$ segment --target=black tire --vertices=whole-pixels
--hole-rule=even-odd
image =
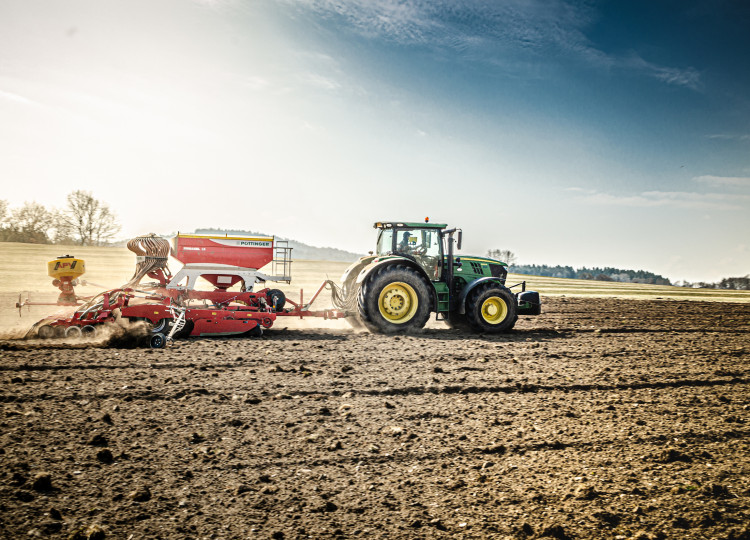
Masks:
[[[39,339],[50,339],[55,337],[55,330],[52,326],[48,325],[42,325],[37,331],[37,335]]]
[[[168,334],[171,328],[173,320],[168,318],[164,318],[154,323],[150,331],[155,334],[156,333]]]
[[[357,305],[361,321],[371,332],[388,334],[414,332],[422,329],[428,320],[431,312],[430,284],[415,270],[403,265],[392,265],[375,270],[367,279],[360,289]]]
[[[268,302],[273,308],[275,312],[281,312],[285,305],[286,299],[285,295],[281,290],[275,289],[271,289],[266,293],[266,297]]]
[[[466,301],[466,320],[472,329],[477,332],[492,333],[501,333],[511,331],[517,319],[517,306],[514,295],[506,288],[494,283],[488,283],[479,286],[470,293]]]
[[[82,339],[82,329],[78,326],[69,326],[65,331],[65,337],[69,339]]]
[[[254,328],[246,332],[246,336],[253,337],[257,338],[262,337],[263,333],[263,327],[259,324],[257,324]]]
[[[85,339],[89,339],[93,338],[97,335],[97,331],[98,332],[96,327],[91,325],[86,325],[81,328],[82,333],[82,337]]]
[[[148,341],[149,345],[153,349],[162,349],[166,347],[167,340],[165,335],[161,333],[155,333],[150,336]]]

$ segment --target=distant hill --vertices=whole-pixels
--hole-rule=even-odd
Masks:
[[[275,240],[283,240],[288,241],[289,247],[293,248],[292,255],[293,259],[316,260],[349,262],[353,262],[360,258],[364,254],[359,254],[335,248],[311,246],[298,241],[277,236]],[[212,235],[261,236],[274,236],[263,232],[242,230],[233,230],[214,228],[200,228],[195,230],[195,234]]]

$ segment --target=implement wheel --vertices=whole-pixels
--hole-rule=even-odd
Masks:
[[[168,334],[171,328],[173,321],[173,319],[168,318],[164,318],[157,321],[153,326],[151,330],[152,333],[159,333]]]
[[[358,297],[358,309],[361,321],[370,331],[378,333],[404,333],[417,331],[423,328],[430,316],[430,296],[429,285],[420,274],[413,269],[402,265],[379,268],[361,287]]]
[[[66,329],[65,333],[65,337],[69,339],[80,339],[82,336],[82,331],[80,327],[76,326],[71,326]]]
[[[471,292],[466,303],[466,319],[471,328],[476,332],[495,333],[509,332],[513,327],[517,319],[517,306],[514,296],[507,288],[492,283],[488,283]]]
[[[52,339],[55,335],[55,330],[52,326],[48,325],[44,325],[38,328],[37,333],[38,338],[43,339]]]
[[[95,326],[90,325],[86,325],[81,328],[82,336],[83,338],[90,339],[95,337],[97,333],[97,330]]]
[[[285,306],[286,300],[285,294],[281,290],[277,289],[271,289],[266,293],[266,297],[268,302],[273,308],[275,312],[281,312]]]
[[[153,333],[148,339],[148,343],[151,349],[162,349],[166,347],[167,341],[166,336],[161,333]]]

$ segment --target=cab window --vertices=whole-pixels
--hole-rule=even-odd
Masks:
[[[439,230],[423,229],[405,230],[401,229],[396,232],[396,253],[408,255],[414,258],[424,269],[431,280],[436,280],[440,278],[441,264],[441,240]]]
[[[386,255],[393,252],[392,242],[393,244],[393,229],[382,229],[379,235],[377,245],[377,249],[376,254],[379,256]]]

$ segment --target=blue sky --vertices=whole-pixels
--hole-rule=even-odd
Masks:
[[[59,208],[70,191],[85,188],[109,203],[123,223],[123,237],[151,231],[165,233],[208,226],[260,230],[310,243],[364,252],[374,244],[372,221],[430,218],[464,228],[464,252],[482,254],[489,248],[512,249],[522,263],[643,268],[677,280],[711,280],[750,273],[750,36],[750,6],[738,1],[651,2],[310,0],[97,1],[5,0],[0,8],[0,172],[4,179],[1,197],[16,206],[30,199]]]

